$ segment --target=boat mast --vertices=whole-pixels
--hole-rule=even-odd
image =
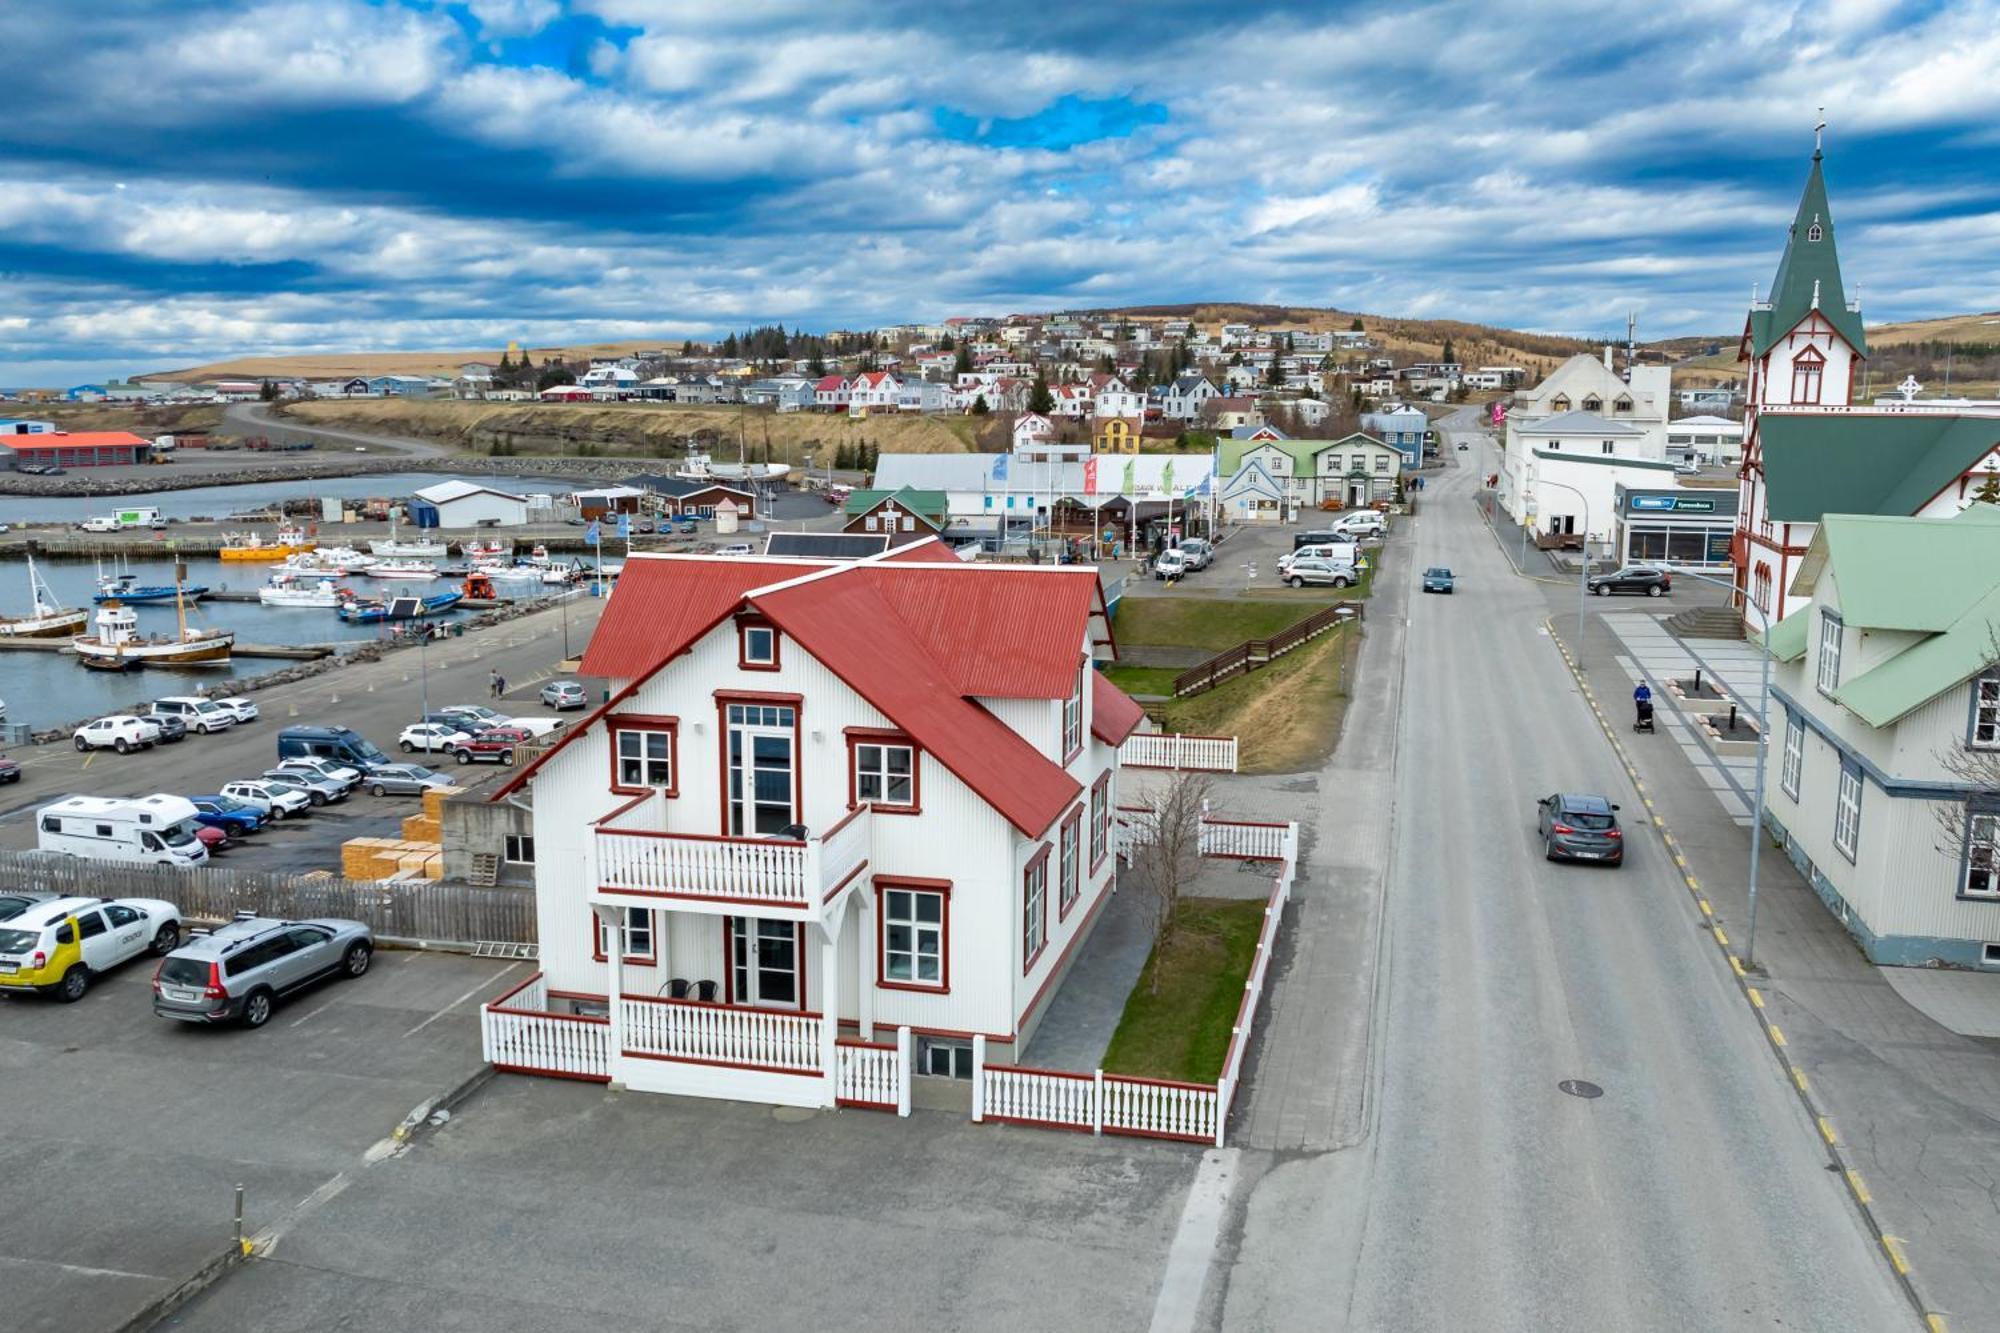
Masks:
[[[175,589],[175,599],[179,632],[179,641],[183,644],[187,643],[188,637],[185,603],[182,592],[182,584],[185,577],[185,564],[177,560],[174,567]]]

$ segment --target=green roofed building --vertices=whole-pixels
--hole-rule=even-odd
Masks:
[[[842,529],[845,533],[889,535],[891,547],[925,539],[941,532],[947,527],[949,502],[947,493],[937,490],[920,490],[907,486],[892,490],[862,490],[851,493],[844,506],[845,522]]]
[[[1794,590],[1802,604],[1772,628],[1768,645],[1774,657],[1766,783],[1766,822],[1799,870],[1876,963],[1921,966],[2000,967],[2000,506],[1976,503],[1949,518],[1825,513],[1799,565]]]

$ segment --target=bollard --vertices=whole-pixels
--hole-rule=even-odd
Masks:
[[[234,1238],[239,1253],[247,1253],[244,1231],[244,1186],[239,1182],[234,1188]]]
[[[1702,668],[1697,666],[1693,679],[1693,691],[1697,696],[1700,694],[1702,686]]]
[[[1728,720],[1728,729],[1732,732],[1737,729],[1737,706],[1733,703],[1729,706]]]

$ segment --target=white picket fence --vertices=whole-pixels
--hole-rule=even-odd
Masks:
[[[481,1007],[482,1050],[486,1062],[505,1070],[599,1081],[609,1081],[609,1019],[546,1013],[547,994],[545,977],[538,973],[515,990]]]
[[[1294,824],[1220,819],[1204,815],[1200,822],[1198,850],[1202,856],[1233,859],[1283,861],[1295,857],[1296,834]],[[1155,812],[1147,806],[1122,805],[1117,808],[1115,820],[1119,850],[1129,855],[1129,849],[1149,845],[1156,837]]]
[[[1235,773],[1238,765],[1238,743],[1236,737],[1137,732],[1130,736],[1120,747],[1119,758],[1122,767]]]
[[[1256,949],[1240,1003],[1218,1088],[1218,1115],[1226,1122],[1239,1086],[1242,1067],[1266,985],[1272,955],[1285,906],[1289,899],[1296,866],[1296,826],[1287,837],[1286,854],[1267,903]],[[1219,1133],[1216,1141],[1219,1147],[1222,1141]]]
[[[904,1026],[899,1028],[895,1044],[865,1042],[844,1037],[836,1043],[836,1100],[838,1104],[893,1111],[905,1117],[910,1114],[911,1029]]]
[[[668,999],[626,999],[621,1000],[626,1051],[646,1055],[799,1072],[822,1073],[821,1031],[824,1020],[819,1016]]]

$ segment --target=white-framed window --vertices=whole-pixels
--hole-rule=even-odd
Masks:
[[[2000,810],[1968,810],[1964,871],[1960,888],[1961,894],[1968,897],[2000,898]]]
[[[1090,863],[1094,871],[1104,860],[1108,847],[1108,784],[1101,781],[1091,788],[1089,812]]]
[[[1973,680],[1972,713],[1967,743],[1976,748],[2000,748],[2000,672],[1994,672]]]
[[[1797,715],[1788,711],[1786,715],[1786,725],[1781,768],[1781,788],[1792,800],[1797,801],[1800,796],[1804,729]]]
[[[916,803],[914,747],[908,745],[869,742],[855,745],[855,792],[857,801],[910,807]]]
[[[746,664],[761,665],[774,665],[777,661],[777,631],[769,625],[746,625],[743,629],[743,660]]]
[[[626,960],[651,960],[654,954],[652,911],[644,908],[626,908],[620,930]],[[606,930],[602,919],[593,914],[596,937],[596,953],[601,958],[607,954]]]
[[[973,1075],[972,1048],[970,1043],[962,1040],[925,1037],[920,1039],[920,1058],[917,1072],[923,1076],[970,1080]]]
[[[503,839],[503,861],[512,864],[533,864],[535,860],[535,840],[533,835],[507,834]]]
[[[1387,474],[1390,469],[1390,459],[1386,456],[1378,456],[1375,460],[1375,472],[1378,474]]]
[[[1077,901],[1080,891],[1081,811],[1070,817],[1061,827],[1059,839],[1059,896],[1060,910],[1065,913]]]
[[[1822,609],[1820,616],[1820,634],[1817,659],[1816,684],[1820,692],[1830,696],[1839,685],[1844,624],[1834,612]]]
[[[1824,233],[1819,222],[1815,221],[1809,227],[1807,237],[1808,241],[1814,243],[1820,242]]]
[[[1857,855],[1862,793],[1862,776],[1858,767],[1844,762],[1841,770],[1835,810],[1834,829],[1834,843],[1837,849],[1852,862]]]
[[[1048,849],[1045,844],[1023,873],[1023,946],[1024,972],[1033,964],[1046,942],[1046,895],[1048,871]]]
[[[1611,440],[1605,440],[1601,442],[1601,453],[1605,455],[1612,455],[1615,451],[1615,442]]]
[[[882,896],[882,979],[900,985],[944,988],[947,984],[945,966],[946,895],[938,891],[885,887]]]
[[[672,762],[673,756],[673,735],[669,731],[652,729],[622,729],[615,732],[619,785],[629,787],[650,786],[671,788],[673,784]]]
[[[1085,686],[1085,673],[1090,669],[1086,666],[1080,666],[1075,677],[1072,691],[1065,701],[1063,708],[1063,752],[1066,759],[1078,753],[1082,747],[1083,703],[1083,693]]]

